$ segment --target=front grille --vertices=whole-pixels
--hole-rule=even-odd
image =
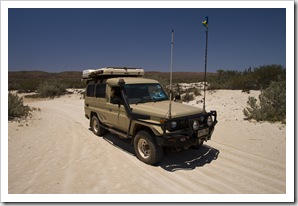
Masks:
[[[193,121],[196,120],[199,122],[199,128],[205,127],[207,124],[207,120],[208,114],[201,114],[203,115],[194,116],[196,117],[192,116],[191,118],[186,118],[188,117],[182,118],[172,119],[166,123],[166,129],[169,131],[174,131],[188,129],[192,129]],[[175,129],[172,129],[170,125],[172,121],[176,121],[177,123],[177,125]]]
[[[179,120],[181,121],[177,121],[177,126],[175,130],[178,130],[185,129],[189,128],[189,121],[187,120]]]

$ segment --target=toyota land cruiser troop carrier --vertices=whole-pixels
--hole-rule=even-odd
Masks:
[[[130,68],[108,67],[94,70],[83,70],[82,80],[86,81],[85,101],[84,108],[86,118],[90,119],[90,126],[93,133],[99,136],[103,136],[108,131],[118,135],[122,138],[131,138],[137,158],[147,164],[154,165],[162,159],[164,147],[180,148],[199,147],[206,141],[210,139],[217,121],[217,115],[216,111],[207,112],[200,108],[195,107],[171,101],[157,80],[143,78],[144,74],[144,70],[139,68]]]

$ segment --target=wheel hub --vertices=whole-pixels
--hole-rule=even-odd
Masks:
[[[150,149],[149,145],[146,140],[142,139],[141,139],[138,144],[138,148],[140,155],[144,158],[148,158],[150,155]]]

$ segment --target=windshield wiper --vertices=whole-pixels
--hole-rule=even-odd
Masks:
[[[136,104],[141,103],[145,103],[149,101],[147,100],[152,100],[147,97],[142,97],[140,100],[135,103]]]
[[[164,101],[168,99],[163,98],[151,97],[153,98],[149,97],[142,97],[140,100],[134,103],[135,104],[143,103],[154,102],[154,103],[160,101]]]
[[[135,103],[136,105],[140,103],[146,103],[148,101],[141,100],[139,101],[138,101]]]
[[[162,101],[168,100],[166,99],[162,97],[162,98],[153,97],[151,98],[155,101],[153,102]]]

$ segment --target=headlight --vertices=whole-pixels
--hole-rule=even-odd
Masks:
[[[198,130],[199,126],[199,122],[196,120],[194,120],[193,123],[193,130]]]
[[[176,121],[172,121],[171,124],[171,128],[174,129],[177,127],[177,122]]]
[[[211,116],[208,116],[207,121],[207,125],[210,126],[213,124],[213,120]]]

